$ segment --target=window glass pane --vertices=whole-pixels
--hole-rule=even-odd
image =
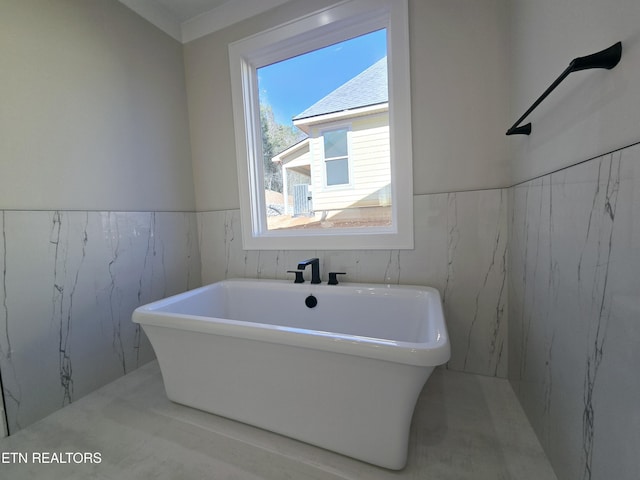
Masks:
[[[342,130],[328,131],[324,133],[324,148],[325,158],[343,157],[348,155],[347,148],[347,129],[340,129]]]
[[[264,184],[267,230],[294,229],[360,228],[390,226],[392,221],[391,171],[390,166],[386,29],[380,29],[336,44],[262,67],[257,69],[261,119]]]
[[[348,166],[348,159],[341,159],[339,160],[331,160],[326,162],[327,182],[327,186],[347,184],[349,183]]]

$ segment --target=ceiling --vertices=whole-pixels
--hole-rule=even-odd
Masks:
[[[180,23],[182,23],[210,10],[219,7],[225,3],[229,3],[234,0],[154,0],[159,4],[173,14]]]
[[[186,43],[250,17],[285,3],[290,0],[119,0],[125,5],[182,43]]]

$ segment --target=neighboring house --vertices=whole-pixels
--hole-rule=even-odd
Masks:
[[[387,61],[385,57],[323,98],[292,119],[294,124],[309,136],[271,159],[281,164],[283,169],[283,187],[285,198],[293,198],[293,203],[285,205],[285,214],[294,216],[321,212],[325,216],[330,212],[356,207],[385,207],[390,205],[390,158],[388,104]]]

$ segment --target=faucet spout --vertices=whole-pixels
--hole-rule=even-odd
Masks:
[[[319,267],[319,258],[312,258],[300,262],[298,265],[298,270],[304,270],[307,265],[311,265],[312,269],[312,277],[311,284],[319,284],[321,283]]]

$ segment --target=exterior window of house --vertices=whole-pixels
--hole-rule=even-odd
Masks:
[[[243,245],[244,249],[304,250],[335,249],[413,249],[413,207],[407,0],[347,0],[229,45]],[[305,99],[293,107],[288,106],[297,95]]]
[[[323,136],[324,150],[324,157],[326,173],[326,185],[329,186],[349,185],[349,167],[348,144],[348,129],[344,128],[339,130],[329,131],[325,131]]]

